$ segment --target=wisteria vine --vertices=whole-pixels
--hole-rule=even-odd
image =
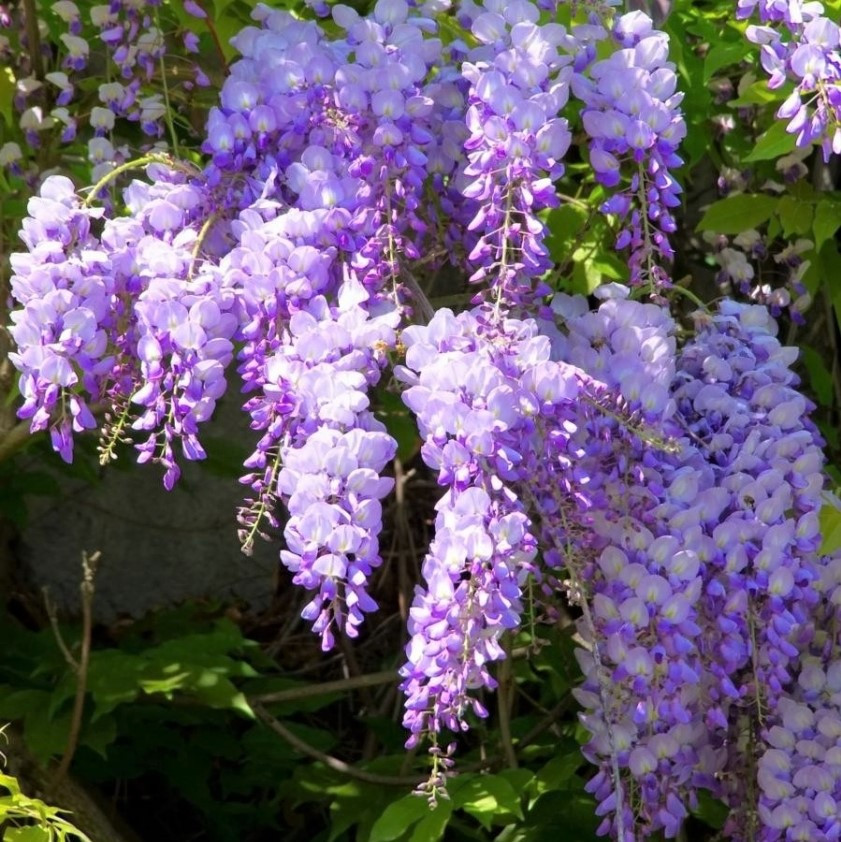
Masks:
[[[98,10],[95,24],[122,81],[103,84],[90,117],[98,181],[84,198],[66,176],[50,175],[29,203],[21,234],[26,250],[11,256],[13,364],[20,370],[21,414],[69,462],[75,436],[99,427],[103,464],[129,441],[141,462],[159,463],[167,490],[180,479],[179,461],[205,458],[200,434],[236,371],[254,438],[241,481],[248,491],[238,516],[243,551],[274,528],[284,532],[280,560],[309,595],[302,613],[327,651],[341,634],[353,638],[376,605],[370,593],[396,441],[376,413],[377,389],[396,388],[417,420],[424,460],[442,489],[411,609],[402,678],[409,747],[429,743],[434,773],[422,789],[433,801],[444,792],[453,761],[449,738],[482,717],[509,639],[536,606],[550,615],[559,598],[574,610],[583,682],[577,691],[601,833],[625,842],[660,834],[674,839],[704,790],[732,807],[726,831],[733,840],[827,840],[841,838],[841,721],[837,621],[841,560],[821,556],[818,522],[823,480],[822,443],[792,369],[797,353],[779,342],[767,308],[724,299],[715,311],[698,311],[692,337],[684,339],[668,305],[684,123],[667,36],[642,12],[620,14],[612,2],[575,4],[569,27],[553,19],[557,4],[529,0],[465,2],[452,14],[401,0],[378,0],[369,17],[335,4],[330,27],[261,5],[232,43],[239,51],[206,126],[201,167],[157,148],[132,164],[105,139],[116,117],[134,120],[151,138],[163,135],[168,105],[141,92],[166,57],[157,6],[125,1]],[[738,16],[761,18],[749,31],[774,86],[794,78],[796,88],[779,112],[799,139],[838,152],[838,30],[816,3],[738,2]],[[627,284],[602,287],[595,308],[583,297],[552,293],[545,210],[563,201],[555,188],[577,131],[628,268]],[[50,120],[60,120],[88,54],[75,5],[64,0],[53,10],[66,24],[64,69],[44,78],[59,91]],[[460,279],[464,309],[436,308],[425,285],[436,273]],[[37,146],[40,131],[31,86],[20,93],[27,138]],[[750,279],[737,251],[719,252],[723,275],[738,286]],[[122,174],[142,168],[116,201],[106,193]],[[3,147],[3,164],[15,167],[21,150]],[[184,4],[196,21],[207,17],[199,3]],[[196,66],[190,85],[208,82]]]

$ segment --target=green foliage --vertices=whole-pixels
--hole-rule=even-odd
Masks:
[[[754,148],[744,159],[745,163],[758,161],[775,160],[782,156],[790,154],[795,148],[795,136],[787,132],[785,122],[776,120],[758,139]]]
[[[820,514],[821,532],[823,538],[821,548],[821,552],[825,554],[831,554],[841,550],[841,508],[837,500],[829,500],[823,506]]]
[[[198,705],[235,711],[246,717],[253,716],[241,690],[234,684],[234,680],[254,677],[258,674],[244,658],[255,645],[244,640],[239,629],[227,619],[216,619],[203,629],[144,646],[135,635],[128,635],[118,648],[97,649],[91,653],[86,683],[89,702],[81,734],[81,744],[105,757],[109,745],[117,738],[116,709],[141,699],[152,701],[171,700],[177,696]],[[44,761],[64,750],[70,721],[72,702],[76,692],[76,676],[64,660],[49,629],[35,633],[24,630],[7,620],[0,620],[0,633],[4,641],[4,657],[0,667],[0,718],[22,719],[29,748]]]
[[[0,772],[0,829],[3,833],[2,837],[5,842],[93,842],[62,815],[65,811],[48,805],[40,799],[29,797],[23,793],[17,780],[13,777]]]
[[[702,231],[712,231],[723,234],[738,234],[758,226],[768,221],[777,209],[779,204],[779,198],[758,194],[736,194],[717,201],[708,207],[697,227]]]

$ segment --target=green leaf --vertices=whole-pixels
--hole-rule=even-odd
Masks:
[[[808,373],[811,387],[820,404],[831,408],[833,401],[833,386],[832,375],[826,364],[824,356],[808,346],[802,346],[800,357]]]
[[[708,207],[697,226],[697,230],[728,234],[737,234],[756,227],[769,219],[776,209],[779,201],[777,197],[760,194],[736,194],[715,202]]]
[[[822,538],[822,543],[820,549],[820,554],[830,555],[841,549],[841,511],[833,501],[827,501],[822,507],[820,513],[820,523]]]
[[[372,827],[369,842],[392,842],[405,834],[409,827],[415,824],[431,811],[425,798],[411,793],[388,805]]]
[[[120,705],[135,700],[140,692],[140,684],[144,667],[143,660],[139,657],[115,650],[93,651],[90,660],[87,683],[88,689],[96,703],[91,721],[95,721]]]
[[[841,203],[830,200],[820,200],[817,204],[814,215],[813,224],[813,233],[816,247],[819,251],[824,242],[835,234],[841,224]]]
[[[777,209],[777,213],[783,230],[783,234],[787,237],[806,234],[812,229],[814,214],[814,206],[812,202],[802,201],[787,194],[780,199]]]
[[[461,808],[475,817],[486,829],[490,829],[493,819],[502,811],[522,818],[522,810],[518,793],[510,782],[504,778],[494,775],[478,775],[467,782],[453,797],[453,806]]]
[[[27,746],[38,759],[45,762],[51,757],[61,754],[65,749],[67,742],[67,736],[70,729],[71,714],[69,709],[54,717],[49,714],[49,699],[43,705],[32,709],[26,715],[24,721],[24,732]]]
[[[566,203],[557,208],[550,210],[546,216],[546,225],[548,230],[547,245],[552,260],[557,263],[561,263],[569,258],[568,251],[586,222],[587,218],[587,211],[577,205]]]
[[[234,0],[212,0],[214,13],[214,17],[217,21],[224,16],[229,6],[231,6]]]
[[[53,835],[49,828],[42,826],[29,826],[25,827],[11,828],[6,831],[3,838],[9,842],[51,842]]]
[[[419,822],[410,838],[410,842],[437,842],[443,835],[453,811],[452,803],[448,801],[440,801],[434,809]]]
[[[521,793],[525,793],[534,780],[535,776],[533,772],[522,768],[516,768],[514,769],[505,769],[499,772],[498,777],[505,779],[512,785],[517,792]]]
[[[0,68],[0,115],[8,126],[12,126],[16,123],[13,107],[13,101],[16,89],[15,78],[12,68],[8,66]]]
[[[383,813],[383,800],[387,801],[388,794],[385,788],[381,787],[375,789],[370,786],[362,789],[360,793],[347,796],[335,796],[330,806],[330,815],[331,825],[327,842],[333,842],[340,838],[347,839],[351,836],[344,833],[352,827],[360,826],[355,838],[369,840],[375,823],[379,820]]]
[[[552,759],[548,761],[536,775],[536,789],[538,793],[568,788],[570,781],[582,764],[580,748],[573,740],[565,740],[561,748]]]
[[[738,98],[728,102],[728,107],[733,108],[740,108],[755,105],[765,105],[782,100],[783,96],[779,89],[771,90],[767,87],[767,82],[764,80],[759,80],[745,87],[741,90]]]
[[[740,40],[735,42],[715,44],[708,52],[704,62],[703,81],[705,85],[719,69],[735,64],[742,63],[747,57],[744,43]]]
[[[526,833],[523,838],[529,842],[555,842],[559,839],[569,842],[592,842],[599,819],[595,815],[595,803],[592,797],[582,792],[573,792],[561,790],[553,790],[542,795],[535,801],[526,817]]]
[[[390,435],[394,438],[398,445],[397,456],[404,465],[408,464],[420,448],[421,442],[416,421],[398,395],[381,388],[377,394],[377,400],[378,408],[375,413],[385,424]]]
[[[714,798],[708,791],[702,789],[698,791],[698,806],[693,812],[695,815],[711,827],[718,830],[722,828],[729,814],[729,809],[720,801]]]
[[[115,718],[109,716],[100,718],[94,723],[85,724],[80,737],[80,744],[89,748],[101,757],[107,760],[107,748],[117,739],[117,727]]]
[[[0,786],[7,790],[12,796],[18,796],[21,792],[17,779],[11,776],[0,773]]]
[[[787,132],[785,123],[781,121],[775,121],[770,128],[759,137],[753,150],[744,158],[745,162],[772,160],[789,154],[796,148],[796,136]]]
[[[0,720],[10,720],[21,719],[32,709],[42,707],[49,704],[50,694],[45,691],[34,689],[15,690],[10,687],[0,686]],[[2,776],[0,776],[0,783],[2,783]]]

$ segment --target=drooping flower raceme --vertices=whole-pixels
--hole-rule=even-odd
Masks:
[[[136,278],[131,319],[125,328],[133,334],[134,355],[141,365],[132,385],[131,402],[144,408],[130,425],[136,430],[150,433],[147,439],[138,445],[141,461],[155,460],[165,466],[164,484],[170,489],[180,473],[172,446],[177,439],[187,460],[204,459],[205,453],[197,437],[198,425],[212,417],[217,399],[227,390],[225,371],[233,356],[232,338],[237,327],[233,292],[223,289],[222,276],[213,264],[204,260],[201,231],[212,212],[213,195],[201,180],[158,165],[152,165],[153,185],[135,182],[126,189],[125,200],[136,224],[142,226],[132,247],[132,273]]]
[[[418,586],[410,615],[407,661],[401,672],[407,698],[404,722],[412,734],[409,744],[416,744],[423,733],[466,729],[466,712],[486,713],[475,691],[496,685],[488,666],[504,656],[499,638],[518,626],[523,609],[522,590],[526,577],[535,574],[535,537],[521,486],[528,482],[524,469],[537,415],[551,407],[572,407],[580,387],[579,370],[552,360],[549,340],[539,335],[535,321],[512,319],[489,321],[483,308],[456,315],[447,310],[438,311],[428,326],[406,328],[401,335],[406,348],[406,365],[396,372],[408,386],[403,401],[416,413],[423,441],[422,455],[447,490],[437,505],[436,534],[422,568],[424,585]]]
[[[436,534],[422,568],[424,584],[417,587],[410,615],[407,661],[401,672],[407,700],[404,723],[412,735],[408,744],[415,745],[424,734],[465,728],[467,711],[486,715],[475,691],[496,685],[488,666],[505,655],[499,643],[503,633],[518,626],[522,609],[521,587],[535,556],[535,544],[522,502],[510,487],[521,458],[516,449],[522,424],[518,403],[524,387],[518,382],[525,360],[518,360],[518,346],[534,345],[535,337],[513,323],[498,329],[484,323],[474,314],[441,310],[426,327],[414,326],[402,331],[407,363],[396,372],[408,386],[403,401],[416,413],[424,445],[421,453],[448,489],[437,505]]]
[[[32,432],[49,428],[54,447],[68,463],[73,455],[72,433],[97,427],[88,403],[102,395],[109,367],[107,331],[114,291],[104,268],[107,260],[91,230],[91,222],[102,215],[102,210],[84,207],[71,181],[63,176],[52,176],[44,181],[39,196],[28,200],[28,217],[24,219],[21,236],[29,251],[11,255],[11,292],[23,308],[12,313],[11,335],[19,349],[9,357],[21,373],[20,388],[24,401],[18,416],[31,420]]]
[[[821,576],[816,554],[820,542],[818,518],[823,480],[821,440],[807,416],[813,405],[796,390],[798,380],[790,368],[797,355],[796,349],[783,347],[775,337],[776,325],[763,307],[724,302],[718,316],[702,318],[696,339],[688,344],[680,358],[674,394],[680,416],[715,472],[719,512],[707,529],[712,540],[705,561],[701,643],[708,681],[706,720],[712,742],[729,747],[726,767],[722,772],[723,791],[734,807],[730,825],[735,838],[750,838],[751,807],[743,808],[755,758],[732,744],[732,735],[744,729],[753,734],[754,744],[763,745],[768,719],[778,717],[794,687],[803,649],[813,633],[814,612],[819,600],[817,586]]]
[[[527,0],[512,3],[488,2],[472,22],[471,31],[481,44],[470,53],[462,73],[470,85],[466,121],[470,134],[465,143],[467,154],[463,194],[476,202],[476,211],[467,228],[479,234],[469,253],[474,282],[486,281],[490,296],[497,306],[528,310],[533,299],[548,292],[535,281],[549,266],[544,240],[545,228],[537,212],[558,202],[552,183],[564,173],[562,161],[572,139],[565,119],[558,116],[568,101],[571,58],[559,50],[567,34],[560,24],[539,24],[539,8]]]
[[[683,163],[677,153],[678,146],[687,133],[680,106],[683,94],[676,91],[677,80],[674,65],[668,61],[668,35],[654,29],[650,18],[638,11],[617,18],[611,34],[618,47],[612,55],[591,65],[586,72],[578,72],[572,79],[573,92],[584,104],[582,115],[583,125],[590,138],[590,160],[597,179],[615,192],[601,207],[602,212],[619,216],[622,228],[615,244],[618,250],[629,249],[630,283],[634,285],[648,284],[655,290],[670,283],[667,265],[674,255],[668,237],[677,229],[672,210],[680,204],[681,189],[671,172]]]
[[[578,630],[588,647],[577,652],[586,678],[577,695],[584,709],[583,722],[592,735],[583,752],[600,770],[588,785],[599,801],[600,831],[622,840],[636,839],[660,830],[674,838],[687,814],[687,786],[699,761],[697,747],[703,735],[700,653],[693,640],[698,636],[697,605],[701,591],[697,520],[692,508],[712,489],[713,476],[689,443],[675,438],[674,403],[668,395],[674,373],[675,343],[671,318],[662,307],[623,299],[628,289],[621,290],[591,313],[584,299],[558,296],[552,304],[564,331],[557,349],[593,378],[579,400],[571,440],[562,450],[551,434],[544,433],[545,445],[532,469],[536,507],[541,517],[545,558],[583,611]]]
[[[391,491],[393,480],[379,476],[395,454],[397,444],[370,410],[367,389],[379,380],[383,349],[391,346],[397,313],[387,313],[372,319],[358,303],[332,309],[320,295],[292,315],[282,341],[266,359],[261,393],[246,405],[256,429],[266,430],[247,466],[254,472],[245,478],[258,493],[251,506],[241,513],[243,544],[252,541],[264,515],[273,520],[271,513],[263,511],[278,496],[290,512],[284,531],[287,547],[280,559],[294,574],[294,582],[317,592],[302,614],[313,622],[325,650],[332,647],[336,632],[355,637],[364,613],[376,608],[366,589],[368,577],[381,562],[378,552],[378,535],[382,525],[380,500]]]

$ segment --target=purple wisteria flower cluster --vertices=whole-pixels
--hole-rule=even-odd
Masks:
[[[43,7],[43,20],[28,21],[26,17],[39,11],[35,4],[21,4],[14,23],[22,28],[20,66],[15,68],[16,94],[13,102],[25,146],[12,139],[0,146],[0,166],[17,175],[23,174],[35,187],[38,174],[30,153],[55,143],[65,145],[84,137],[94,182],[131,157],[128,145],[120,142],[132,134],[138,124],[144,137],[141,147],[161,142],[167,126],[167,108],[175,98],[210,84],[208,76],[195,60],[189,60],[173,73],[167,56],[168,44],[176,35],[182,37],[187,53],[198,53],[198,35],[190,28],[167,29],[172,17],[159,0],[116,0],[82,9],[72,0],[58,0]],[[83,98],[92,56],[104,61],[94,101],[79,115],[79,100]],[[55,56],[45,43],[29,44],[30,33],[59,26],[59,53]],[[196,0],[185,0],[184,11],[196,24],[207,15]]]
[[[769,76],[768,87],[778,89],[789,81],[794,81],[794,89],[777,111],[777,117],[787,121],[787,131],[796,135],[797,146],[809,147],[815,142],[820,143],[825,161],[834,153],[841,153],[841,95],[838,83],[841,78],[841,31],[837,22],[827,17],[823,3],[797,0],[738,0],[737,15],[742,20],[757,16],[761,24],[749,26],[746,33],[749,40],[760,47],[762,67]]]
[[[837,587],[838,560],[819,556],[823,474],[822,440],[807,416],[813,406],[799,393],[791,367],[797,352],[778,343],[775,323],[763,306],[724,303],[716,315],[699,314],[695,339],[676,351],[672,321],[661,308],[613,296],[592,313],[582,299],[558,298],[553,305],[563,327],[557,346],[567,359],[623,397],[631,416],[618,424],[614,414],[593,414],[581,398],[575,423],[578,432],[562,450],[575,456],[561,478],[549,468],[543,485],[559,505],[536,503],[546,562],[566,570],[572,598],[581,606],[579,659],[586,679],[576,694],[585,711],[582,720],[592,735],[583,752],[600,770],[588,786],[600,802],[601,831],[627,841],[658,832],[675,838],[701,789],[715,793],[732,807],[726,831],[730,839],[827,839],[837,832],[835,771],[818,765],[830,744],[811,745],[818,717],[830,733],[838,699],[821,693],[839,649],[831,627],[836,608],[825,597]],[[559,499],[559,484],[571,493]]]
[[[720,290],[723,295],[730,295],[736,290],[751,301],[765,305],[775,318],[786,313],[795,324],[802,326],[805,322],[804,314],[811,304],[812,297],[802,280],[810,267],[810,261],[802,256],[814,247],[813,241],[801,238],[789,243],[777,253],[771,256],[760,231],[749,229],[730,239],[723,235],[715,235],[708,232],[705,237],[713,246],[712,256],[720,268],[716,278]],[[767,280],[769,272],[758,272],[756,266],[770,265],[774,272],[782,275],[783,281],[781,285],[773,285]]]
[[[12,256],[13,336],[24,418],[69,462],[75,435],[100,426],[103,465],[129,440],[141,461],[159,463],[167,490],[178,481],[181,461],[205,458],[201,432],[235,376],[254,437],[241,479],[247,496],[238,512],[242,548],[282,530],[281,562],[307,594],[302,614],[326,651],[342,636],[356,638],[376,605],[371,578],[382,564],[380,536],[397,442],[377,412],[381,390],[397,391],[418,422],[422,458],[442,489],[409,615],[402,680],[409,747],[430,743],[434,772],[425,790],[432,800],[443,792],[453,761],[449,738],[488,714],[487,696],[526,616],[557,617],[559,602],[572,611],[583,681],[577,691],[601,834],[626,842],[662,835],[675,839],[704,790],[730,805],[729,837],[754,841],[839,839],[841,700],[836,609],[841,591],[841,561],[821,556],[818,513],[823,501],[823,446],[792,368],[797,352],[781,345],[767,308],[724,301],[715,313],[699,312],[688,339],[665,300],[680,189],[673,175],[685,129],[667,37],[643,13],[616,14],[613,2],[575,4],[572,26],[551,20],[558,4],[528,0],[465,2],[452,14],[400,0],[378,0],[367,17],[347,6],[313,3],[321,24],[262,4],[233,42],[240,54],[208,119],[202,167],[156,151],[112,171],[83,199],[66,176],[50,175],[30,203],[21,235],[27,250]],[[618,250],[628,250],[628,283],[599,287],[596,301],[552,292],[545,211],[559,204],[566,155],[580,127],[595,177],[609,194],[601,209],[619,220]],[[113,116],[136,118],[153,137],[167,109],[137,98],[163,57],[153,4],[115,0],[98,18],[123,80],[99,89],[105,113],[90,116],[103,142]],[[816,7],[774,3],[740,5],[805,36],[812,52],[789,63],[818,67],[814,45],[835,49]],[[69,28],[67,72],[85,59],[72,2],[55,4]],[[455,299],[474,299],[462,312],[435,306],[428,289],[442,278],[456,278]],[[721,250],[722,268],[736,284],[750,281],[745,261]],[[105,190],[125,214],[94,208]],[[136,166],[146,173],[117,191],[115,181]],[[184,9],[200,21],[203,7],[188,1]]]
[[[470,134],[465,143],[466,156],[464,195],[476,203],[476,211],[467,228],[480,233],[467,258],[476,267],[471,279],[474,283],[487,280],[487,290],[497,302],[505,301],[529,309],[535,297],[545,296],[548,290],[534,281],[550,267],[544,243],[545,228],[537,212],[558,203],[553,184],[563,173],[562,160],[572,140],[566,120],[558,116],[568,101],[572,58],[560,49],[569,38],[560,24],[538,25],[539,9],[531,3],[487,3],[469,27],[480,45],[470,52],[462,72],[469,85],[466,124]]]
[[[677,79],[674,65],[668,61],[668,35],[654,29],[650,18],[638,11],[618,17],[609,35],[619,47],[610,56],[579,70],[573,79],[573,91],[584,104],[582,113],[583,125],[590,138],[590,161],[597,179],[607,188],[618,188],[602,206],[602,212],[617,215],[622,221],[622,228],[616,242],[617,250],[629,249],[630,283],[657,289],[671,282],[662,262],[669,263],[674,255],[668,237],[677,229],[672,210],[680,204],[681,189],[671,172],[683,163],[676,150],[687,133],[680,106],[684,94],[676,91]],[[609,36],[602,30],[596,34],[599,40]]]

